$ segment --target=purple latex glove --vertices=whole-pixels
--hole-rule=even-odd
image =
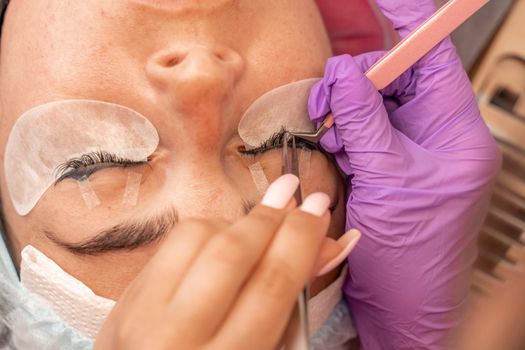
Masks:
[[[501,156],[496,144],[480,115],[471,85],[451,42],[448,38],[410,70],[379,94],[363,73],[384,53],[372,53],[356,57],[340,56],[329,60],[324,78],[311,90],[309,109],[313,121],[321,122],[330,110],[335,116],[335,126],[321,141],[323,148],[334,155],[340,167],[349,177],[352,187],[347,206],[347,226],[360,229],[364,235],[350,257],[350,275],[344,288],[360,338],[363,350],[388,349],[448,349],[447,343],[451,334],[461,320],[459,315],[469,290],[470,268],[475,259],[477,234],[486,213],[492,184],[501,164]],[[378,4],[403,38],[436,10],[432,0],[377,0]]]

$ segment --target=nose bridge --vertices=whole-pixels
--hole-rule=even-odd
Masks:
[[[194,107],[203,103],[210,104],[220,102],[233,87],[243,72],[244,64],[242,56],[231,48],[219,45],[199,45],[195,44],[185,47],[174,47],[163,50],[153,55],[148,61],[146,69],[148,77],[159,93],[167,95],[179,108]]]

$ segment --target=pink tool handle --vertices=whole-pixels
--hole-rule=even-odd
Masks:
[[[378,90],[385,88],[413,65],[433,48],[450,34],[470,17],[486,4],[490,1],[488,0],[451,0],[391,50],[387,54],[368,70],[365,74]]]

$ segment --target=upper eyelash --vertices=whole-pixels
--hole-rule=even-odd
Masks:
[[[245,149],[241,150],[241,153],[247,155],[257,155],[268,151],[272,149],[279,148],[283,147],[284,137],[288,131],[283,127],[280,131],[276,132],[270,137],[265,141],[261,143],[258,147],[251,149]],[[301,139],[297,139],[297,143],[301,146],[315,150],[319,149],[317,145],[307,141]],[[289,145],[291,147],[291,139]]]
[[[103,150],[88,153],[76,158],[72,158],[56,167],[55,172],[56,183],[70,176],[73,171],[79,169],[97,165],[113,165],[117,164],[126,167],[145,163],[145,161],[141,162],[133,161],[129,159],[121,157]]]
[[[280,131],[276,132],[269,137],[268,139],[263,142],[257,147],[253,149],[246,151],[249,152],[258,153],[283,146],[284,138],[285,135],[287,131],[283,126]]]

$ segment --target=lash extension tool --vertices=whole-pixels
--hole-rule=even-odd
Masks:
[[[384,89],[425,55],[480,9],[491,0],[450,0],[444,5],[433,15],[387,53],[365,73],[366,76],[378,90]],[[314,133],[308,133],[292,132],[292,135],[313,143],[318,143],[320,139],[335,123],[333,115],[330,113],[323,122],[323,123]]]
[[[287,131],[283,136],[283,140],[282,157],[283,161],[282,166],[282,175],[289,174],[293,174],[299,178],[299,164],[297,148],[295,136]],[[301,206],[302,202],[301,188],[299,184],[298,190],[296,190],[294,198],[295,198],[297,206]],[[287,145],[291,145],[291,155],[288,149]]]
[[[308,307],[309,291],[306,285],[303,290],[299,295],[283,338],[282,350],[309,350],[309,337]],[[295,137],[291,133],[286,133],[283,137],[282,160],[282,174],[292,174],[299,177],[299,164],[297,148]],[[298,206],[302,204],[301,186],[299,185],[294,196]],[[291,142],[291,153],[288,146]]]

